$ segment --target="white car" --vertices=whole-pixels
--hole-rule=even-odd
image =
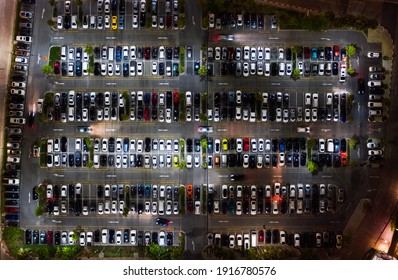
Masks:
[[[372,81],[368,81],[368,86],[371,87],[381,86],[381,81],[379,80],[374,80]]]
[[[63,18],[61,15],[57,17],[57,27],[58,29],[62,29],[63,27]]]
[[[137,62],[137,74],[138,76],[142,76],[143,74],[143,70],[144,72],[143,67],[143,63],[141,62]]]
[[[379,52],[368,52],[367,55],[368,58],[379,58],[381,57],[381,53]]]

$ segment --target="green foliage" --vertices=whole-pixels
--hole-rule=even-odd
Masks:
[[[55,257],[56,259],[67,260],[73,260],[77,259],[77,257],[84,248],[85,247],[77,246],[59,246],[57,247],[56,248]]]
[[[178,25],[179,29],[181,29],[185,27],[186,21],[185,17],[179,16],[178,19]]]
[[[47,24],[51,27],[55,27],[56,22],[54,20],[50,19],[48,21],[47,19]]]
[[[308,139],[307,142],[307,148],[312,150],[314,147],[316,143],[315,141],[317,140],[314,139]]]
[[[354,68],[350,67],[347,71],[348,74],[352,75],[356,73],[356,68]]]
[[[39,206],[35,208],[35,216],[38,217],[43,215],[44,213],[45,212],[43,207],[39,207]]]
[[[354,28],[358,30],[367,30],[368,28],[375,29],[378,25],[377,20],[371,19],[366,18],[362,16],[355,16],[347,14],[342,16],[336,16],[331,12],[327,12],[323,14],[311,15],[307,15],[299,12],[286,10],[278,10],[277,13],[279,17],[279,24],[282,29],[306,29],[312,31],[320,31],[328,29],[341,29]]]
[[[50,0],[48,1],[51,6],[54,6],[56,1],[57,0]]]
[[[201,76],[207,76],[208,72],[207,68],[203,65],[198,69],[198,74]]]
[[[49,64],[52,65],[54,61],[59,60],[61,60],[61,47],[59,46],[53,46],[50,48],[49,59]]]
[[[76,4],[79,6],[82,6],[83,4],[83,0],[76,0]]]
[[[201,25],[203,29],[204,27],[204,29],[209,27],[209,18],[207,14],[204,14],[201,18]]]
[[[47,92],[44,97],[43,104],[43,110],[45,113],[48,107],[53,107],[54,105],[54,93],[52,92]]]
[[[356,46],[352,44],[351,45],[347,45],[346,48],[346,54],[348,58],[349,58],[355,55],[356,51]]]
[[[46,75],[49,75],[53,73],[53,66],[49,65],[44,65],[42,68],[42,73]]]
[[[314,161],[310,160],[307,165],[308,168],[311,173],[313,174],[317,173],[317,172],[319,168],[318,166]]]
[[[298,53],[303,51],[303,47],[299,45],[296,45],[292,47],[292,53]]]
[[[208,97],[207,99],[208,94],[206,92],[202,92],[200,95],[200,99],[201,103],[202,113],[207,115],[208,101]]]
[[[208,119],[207,115],[202,113],[200,113],[200,121],[202,122],[206,122]]]
[[[180,46],[179,55],[180,60],[179,73],[184,73],[185,71],[185,48],[182,46]]]
[[[186,162],[184,161],[180,161],[179,166],[179,167],[181,170],[185,168],[186,166]]]
[[[356,139],[351,138],[348,142],[350,150],[351,149],[356,149],[358,143]]]
[[[129,115],[127,113],[123,113],[122,115],[121,113],[121,119],[122,121],[126,121],[129,120]]]
[[[300,70],[296,68],[296,70],[295,68],[292,72],[292,79],[296,81],[296,80],[300,79]]]
[[[93,46],[89,45],[87,45],[84,50],[88,55],[92,55],[93,53]]]
[[[15,227],[4,227],[2,235],[2,237],[4,241],[7,245],[15,245],[15,243],[21,242],[23,239],[23,230],[20,229]]]

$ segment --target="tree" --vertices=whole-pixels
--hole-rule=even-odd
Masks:
[[[93,47],[91,45],[87,45],[84,50],[88,55],[92,55],[93,53]]]
[[[356,68],[353,68],[351,67],[347,70],[348,74],[352,75],[356,73]]]
[[[346,48],[346,54],[348,58],[349,58],[355,55],[356,51],[356,46],[352,44],[350,46],[349,44]]]
[[[307,166],[309,170],[312,174],[316,174],[319,168],[317,164],[313,161],[312,160],[308,162]]]
[[[55,4],[55,1],[57,0],[49,0],[49,4],[52,6],[56,5]]]
[[[50,26],[54,26],[55,25],[55,21],[54,21],[50,19],[50,20],[47,21],[47,24]]]
[[[207,68],[203,65],[198,69],[198,74],[201,76],[207,76],[208,72]]]
[[[46,75],[49,75],[53,73],[53,67],[50,65],[44,65],[42,68],[42,73]]]
[[[351,149],[355,149],[358,143],[356,139],[351,138],[348,143],[349,144],[349,148]]]
[[[300,79],[300,70],[296,68],[296,69],[293,70],[292,74],[291,78],[292,76],[292,79],[296,81],[296,80]]]
[[[76,4],[79,6],[82,6],[83,4],[83,0],[76,0]]]

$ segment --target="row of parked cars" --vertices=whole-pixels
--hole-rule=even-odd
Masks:
[[[61,245],[59,246],[71,245],[90,246],[99,245],[103,246],[108,244],[138,246],[147,246],[153,243],[159,244],[161,246],[174,246],[174,237],[173,239],[174,232],[161,230],[159,231],[139,231],[135,229],[110,229],[106,228],[100,230],[98,229],[94,231],[82,231],[76,232],[72,230],[68,231],[38,230],[33,230],[29,229],[25,230],[25,244],[30,245]]]
[[[238,90],[235,92],[230,92],[214,93],[213,109],[208,109],[207,115],[209,120],[213,120],[217,122],[225,120],[240,120],[252,122],[260,121],[264,122],[268,121],[285,122],[295,122],[336,121],[345,120],[346,112],[345,103],[346,94],[337,92],[333,93],[303,93],[303,100],[302,104],[298,99],[297,107],[293,107],[290,103],[290,94],[286,92],[258,93],[261,94],[242,92]]]
[[[382,139],[374,138],[369,138],[368,140],[367,138],[368,158],[368,166],[371,167],[379,167],[383,164],[384,160],[384,146],[381,140]]]
[[[267,245],[286,245],[293,246],[297,248],[334,248],[341,249],[343,245],[343,238],[342,234],[328,231],[318,232],[293,232],[289,233],[284,230],[276,229],[266,229],[262,230],[253,230],[248,233],[208,233],[207,238],[209,246],[224,246],[233,249],[241,249],[246,250],[252,247]]]
[[[22,127],[26,122],[24,111],[25,96],[27,84],[26,84],[32,39],[33,21],[33,12],[26,10],[21,10],[19,14],[20,23],[17,31],[18,33],[15,39],[13,52],[14,56],[12,76],[11,88],[8,94],[8,115],[9,127],[7,130],[8,137],[6,145],[7,151],[6,169],[4,170],[3,177],[5,203],[5,218],[8,224],[13,225],[18,225],[19,221],[19,196],[20,178],[21,156],[22,147],[21,143],[22,139]],[[33,113],[29,113],[29,126],[33,126],[34,120]],[[34,1],[23,1],[28,3],[34,4]]]
[[[341,203],[344,201],[345,193],[343,189],[330,184],[327,185],[323,184],[292,184],[275,182],[274,184],[264,185],[227,185],[225,184],[220,187],[220,197],[214,197],[212,202],[209,196],[208,203],[215,204],[208,207],[209,213],[217,213],[242,215],[271,214],[283,214],[288,213],[293,214],[334,212],[336,207],[336,202]]]
[[[336,76],[340,74],[340,80],[345,80],[346,74],[346,67],[345,63],[346,57],[346,50],[336,45],[332,47],[305,47],[296,53],[296,58],[291,48],[277,47],[246,46],[242,47],[208,47],[207,56],[209,62],[217,61],[221,62],[221,75],[232,74],[247,77],[250,75],[263,76],[291,76],[294,69],[298,68],[300,75],[308,76],[329,76],[333,75]],[[297,60],[295,65],[292,65],[295,59]]]
[[[84,16],[81,25],[79,25],[77,15],[72,15],[71,1],[65,1],[64,6],[64,15],[57,15],[57,29],[60,30],[78,29],[78,28],[95,30],[96,29],[101,30],[105,29],[118,30],[122,30],[127,29],[127,21],[130,17],[126,15],[126,9],[125,0],[115,1],[117,0],[98,0],[97,5],[97,14],[93,13]],[[143,28],[146,26],[147,17],[150,17],[152,28],[169,29],[173,28],[178,30],[178,23],[179,9],[177,0],[162,2],[160,2],[158,6],[158,0],[152,0],[151,6],[147,8],[145,0],[134,0],[133,3],[132,28],[135,29],[140,27]]]
[[[385,78],[384,74],[384,70],[382,67],[370,66],[369,69],[369,78],[368,85],[369,89],[368,102],[367,104],[369,109],[368,116],[368,121],[380,121],[382,120],[384,105],[383,99],[384,91],[382,86],[382,82]],[[362,78],[362,82],[357,86],[363,90],[363,94],[365,86]],[[385,114],[385,109],[384,112]]]
[[[264,16],[263,14],[252,14],[248,13],[242,14],[226,14],[216,15],[210,12],[208,16],[209,20],[209,28],[218,30],[223,29],[231,28],[242,27],[248,28],[254,30],[261,30],[268,26],[272,29],[277,29],[277,15],[270,15],[268,20],[267,21],[268,16]],[[269,19],[269,24],[266,23]]]
[[[24,116],[24,104],[26,89],[26,83],[28,72],[28,68],[32,38],[33,22],[33,12],[29,11],[20,11],[19,15],[20,19],[19,29],[15,41],[14,60],[13,73],[10,93],[9,114],[9,122],[13,125],[23,125],[27,122]],[[33,126],[32,119],[30,119],[29,124]]]

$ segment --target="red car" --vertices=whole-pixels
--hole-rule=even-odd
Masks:
[[[178,92],[174,92],[173,95],[173,102],[175,103],[179,102],[179,93]]]
[[[158,94],[155,92],[153,92],[152,95],[152,106],[155,107],[157,106]]]
[[[304,58],[306,59],[310,59],[310,48],[308,47],[304,47]]]
[[[54,231],[51,230],[47,231],[47,245],[53,245],[53,232]]]
[[[188,200],[187,203],[187,209],[189,213],[192,213],[193,211],[193,204],[192,200]]]
[[[250,143],[249,138],[244,138],[243,141],[243,150],[245,151],[249,151]]]
[[[59,61],[55,61],[53,67],[54,65],[53,70],[54,68],[54,74],[59,75],[60,73],[60,63]]]
[[[150,119],[150,115],[149,110],[147,107],[144,111],[144,119],[145,121],[149,121]]]
[[[259,230],[258,235],[258,242],[262,242],[260,243],[264,242],[264,231],[263,230]]]
[[[340,52],[339,46],[335,45],[333,47],[333,60],[339,60]]]
[[[150,58],[150,47],[145,47],[144,54],[145,60],[149,60]]]
[[[346,166],[347,164],[347,157],[346,152],[342,153],[341,154],[341,160],[342,166]]]

